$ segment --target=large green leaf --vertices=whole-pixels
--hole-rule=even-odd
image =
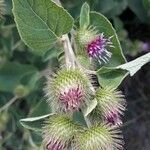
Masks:
[[[126,70],[130,73],[130,76],[133,76],[137,71],[141,69],[142,66],[149,62],[150,62],[150,53],[148,53],[134,60],[122,65],[118,66],[117,69],[121,69]]]
[[[38,103],[34,104],[36,103],[32,103],[30,104],[31,106],[30,113],[29,111],[28,117],[34,117],[48,114],[52,113],[52,111],[50,107],[47,103],[45,99],[40,99]],[[38,100],[38,97],[37,98]]]
[[[128,0],[128,3],[129,7],[137,16],[142,22],[145,22],[150,24],[150,15],[148,11],[146,10],[147,6],[148,8],[149,6],[148,2],[147,4],[145,0],[143,3],[143,0]],[[146,9],[145,7],[146,4]]]
[[[113,36],[111,40],[112,41],[115,48],[111,48],[109,49],[112,53],[112,57],[107,65],[107,66],[111,67],[115,67],[121,64],[125,63],[125,59],[123,55],[119,40],[118,39],[116,32],[112,25],[106,17],[99,13],[93,12],[91,12],[90,17],[90,24],[94,26],[98,30],[99,30],[100,33],[105,33],[103,34],[107,37],[109,37]]]
[[[150,13],[150,0],[143,0],[143,4],[146,10],[148,10]]]
[[[127,0],[107,0],[101,1],[103,0],[98,0],[94,5],[95,10],[99,11],[103,14],[109,18],[114,18],[114,17],[119,15],[126,9],[128,1],[127,3]]]
[[[0,91],[13,92],[16,87],[20,84],[21,79],[28,75],[30,75],[31,78],[31,74],[33,75],[37,73],[37,69],[34,67],[30,65],[25,65],[13,62],[8,62],[4,64],[0,67]]]
[[[97,71],[97,74],[99,82],[103,87],[106,86],[111,86],[118,87],[125,77],[129,74],[131,75],[129,76],[133,76],[137,71],[141,69],[142,66],[149,62],[150,62],[150,53],[149,53],[147,54],[146,54],[134,60],[129,62],[122,65],[120,65],[114,68],[111,68],[103,67]]]
[[[109,86],[118,87],[126,76],[128,75],[127,71],[121,69],[111,68],[103,67],[97,71],[97,74],[100,85],[104,87],[107,86]]]
[[[73,25],[73,20],[71,16],[61,7],[56,4],[50,0],[13,0],[13,12],[17,26],[18,30],[23,41],[32,49],[38,54],[42,55],[53,46],[54,43],[56,42],[57,38],[64,34],[69,32],[71,29]]]

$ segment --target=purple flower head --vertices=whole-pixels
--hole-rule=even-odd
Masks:
[[[121,125],[122,123],[122,122],[119,115],[117,111],[113,111],[111,112],[106,115],[104,120],[109,124],[112,125]]]
[[[72,88],[72,87],[68,89],[62,93],[60,95],[59,99],[63,104],[65,106],[65,110],[77,110],[79,107],[82,100],[83,95],[83,91],[81,87],[78,85],[78,87],[76,87]]]
[[[46,149],[49,150],[64,150],[65,148],[65,143],[64,145],[61,141],[57,140],[50,140],[46,146]]]
[[[105,38],[103,34],[99,35],[93,40],[86,45],[86,49],[89,56],[90,57],[97,60],[101,65],[102,62],[107,63],[108,61],[111,57],[112,53],[107,50],[107,47],[113,47],[113,45],[111,41],[110,42],[111,37],[109,38]]]
[[[149,52],[150,50],[150,42],[145,42],[144,44],[143,42],[142,49],[144,52]]]
[[[122,120],[121,119],[124,113],[126,106],[126,102],[124,98],[124,96],[121,91],[119,91],[114,88],[110,86],[105,86],[107,87],[99,88],[96,92],[96,98],[98,102],[97,109],[97,114],[102,116],[102,120],[108,124],[111,125],[120,126],[122,124]]]
[[[70,116],[61,114],[62,115],[56,114],[54,115],[53,115],[47,119],[46,118],[44,125],[43,123],[42,133],[44,149],[49,150],[63,150],[72,149],[71,147],[72,143],[71,142],[74,137],[77,131],[81,130],[81,126],[75,123],[73,119],[70,118]]]
[[[89,87],[89,82],[90,82],[86,75],[78,69],[73,69],[69,68],[71,69],[63,69],[59,71],[56,75],[52,77],[48,77],[47,85],[45,89],[48,100],[47,100],[52,109],[53,109],[58,112],[68,113],[72,113],[79,110],[79,108],[85,107],[90,100],[91,95],[91,91]]]

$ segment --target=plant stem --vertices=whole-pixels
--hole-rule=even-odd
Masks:
[[[64,35],[63,35],[61,40],[63,44],[65,55],[65,59],[66,67],[69,68],[78,68],[84,71],[85,72],[90,74],[91,72],[90,70],[87,70],[81,66],[81,65],[77,60],[74,53],[70,40],[67,34],[66,34]],[[84,116],[87,126],[90,127],[91,125],[90,119],[86,116]],[[95,90],[92,84],[90,82],[89,84],[90,88],[94,95],[95,91]],[[59,0],[55,0],[56,3],[61,6],[61,4]],[[96,74],[95,73],[95,71],[92,71],[92,73]]]
[[[66,67],[68,68],[72,67],[75,68],[76,62],[75,56],[70,42],[68,35],[63,35],[62,41],[63,43],[65,53],[65,57]]]
[[[3,106],[0,108],[0,112],[2,112],[4,110],[9,108],[18,98],[16,95],[15,97],[14,97],[8,102]]]

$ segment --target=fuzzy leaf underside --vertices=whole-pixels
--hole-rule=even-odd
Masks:
[[[136,72],[140,70],[142,66],[144,66],[146,63],[150,62],[150,53],[146,54],[134,60],[119,66],[115,67],[116,68],[111,68],[103,67],[97,71],[97,74],[99,82],[103,87],[106,86],[113,86],[117,88],[121,83],[125,77],[129,74],[131,75],[129,76],[133,76]]]
[[[42,130],[42,125],[46,118],[47,118],[54,115],[52,112],[51,114],[43,115],[44,116],[33,117],[22,119],[20,119],[20,122],[22,126],[26,128],[34,131],[41,132]]]
[[[126,70],[130,73],[130,76],[133,76],[137,71],[141,69],[141,67],[145,65],[145,64],[150,62],[150,53],[146,54],[136,59],[125,64],[121,65],[116,68]]]

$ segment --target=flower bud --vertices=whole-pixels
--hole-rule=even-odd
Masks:
[[[75,138],[75,149],[78,150],[118,150],[122,149],[123,143],[123,138],[121,134],[121,131],[112,126],[110,126],[105,124],[101,124],[92,127],[77,134]]]
[[[47,150],[67,150],[71,146],[71,142],[75,134],[80,128],[80,126],[76,124],[69,118],[65,116],[55,115],[50,118],[51,119],[46,120],[45,124],[43,128],[43,142]]]
[[[48,102],[52,108],[53,109],[57,111],[70,112],[76,111],[77,110],[88,103],[90,95],[89,81],[87,77],[79,70],[75,69],[66,69],[59,71],[54,77],[48,77],[48,79],[46,89],[46,94],[48,98]]]
[[[121,117],[121,116],[125,110],[126,103],[124,97],[124,95],[122,95],[121,91],[118,91],[111,87],[105,87],[103,88],[99,88],[96,92],[96,98],[98,102],[96,109],[97,116],[102,116],[103,121],[112,125],[118,125],[122,124]]]
[[[20,98],[27,96],[29,93],[29,89],[23,85],[19,85],[15,88],[14,93],[14,95]]]
[[[86,53],[90,58],[91,59],[98,61],[100,64],[105,63],[109,62],[108,61],[111,57],[112,53],[107,50],[108,47],[113,47],[113,45],[111,41],[111,37],[107,38],[105,37],[103,33],[98,34],[100,33],[94,29],[90,28],[88,29],[82,30],[78,32],[77,36],[77,40],[79,44],[80,45],[81,45]]]

